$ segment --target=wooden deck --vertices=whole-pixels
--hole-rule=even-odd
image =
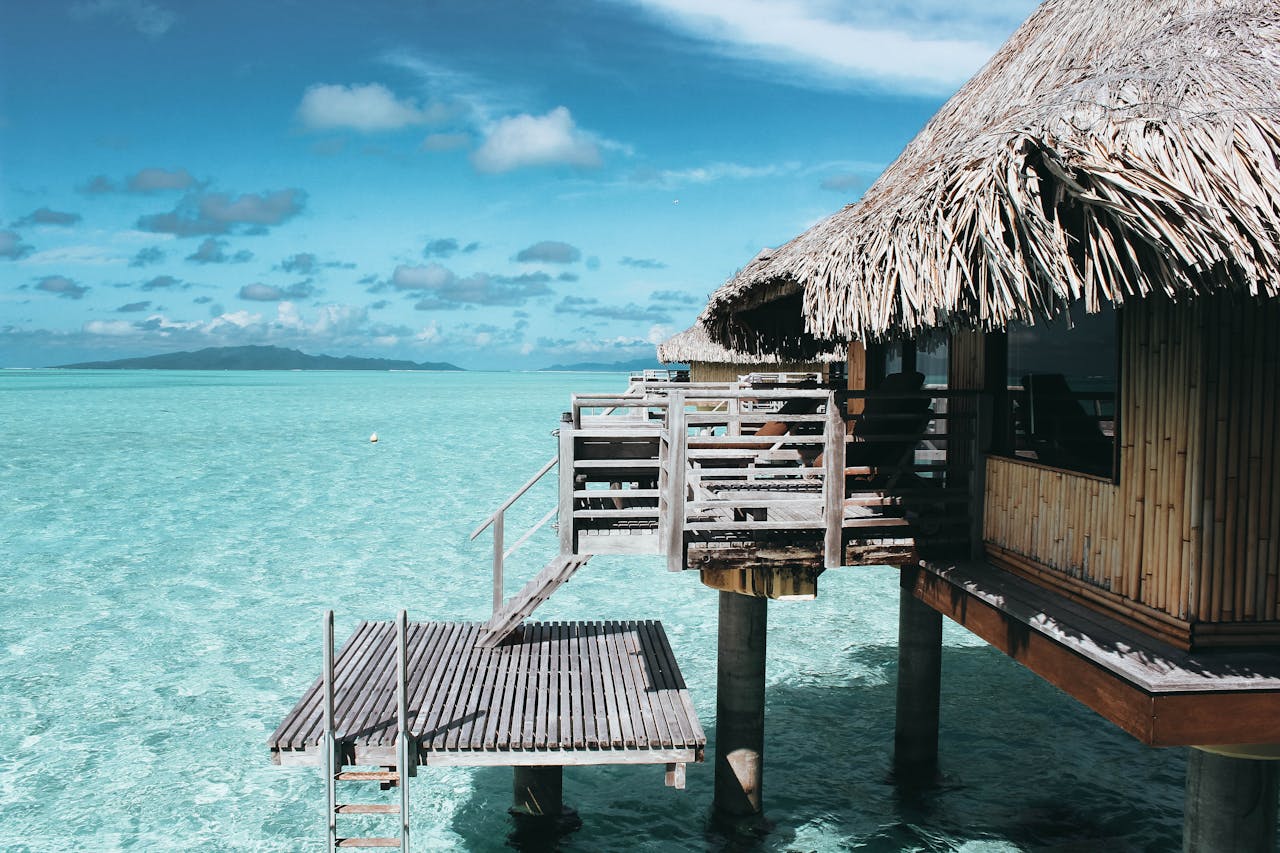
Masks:
[[[984,639],[1148,745],[1163,746],[1204,745],[1280,742],[1280,650],[1207,650],[1187,653],[1091,608],[989,564],[977,561],[959,564],[924,564],[918,572],[903,574],[916,597]]]
[[[661,623],[654,621],[624,622],[529,622],[508,642],[495,648],[482,647],[483,623],[411,623],[408,629],[408,728],[415,741],[419,765],[573,765],[627,763],[683,764],[702,760],[706,740]],[[388,765],[396,763],[396,630],[393,622],[362,622],[340,650],[335,661],[335,725],[346,765]],[[267,741],[275,764],[320,765],[322,736],[322,686],[318,678]]]

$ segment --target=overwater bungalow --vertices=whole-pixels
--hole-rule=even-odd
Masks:
[[[689,364],[688,380],[697,383],[733,382],[752,374],[787,374],[797,378],[810,377],[815,381],[836,381],[842,376],[846,361],[844,346],[835,346],[819,353],[814,357],[801,360],[783,359],[772,353],[749,353],[735,350],[713,342],[703,326],[697,324],[658,343],[656,354],[659,361],[666,365]]]
[[[389,765],[372,779],[399,784],[420,764],[517,764],[516,801],[524,811],[558,815],[561,766],[612,761],[660,763],[676,786],[706,744],[672,653],[658,623],[538,624],[527,617],[595,554],[659,554],[671,571],[694,571],[719,597],[714,810],[725,819],[750,821],[764,810],[764,690],[767,601],[816,597],[824,571],[887,564],[902,570],[895,773],[902,784],[928,783],[937,772],[942,616],[951,618],[1149,747],[1190,747],[1184,834],[1186,851],[1272,850],[1275,840],[1280,722],[1280,186],[1280,16],[1270,2],[1048,0],[927,125],[863,197],[776,250],[760,254],[711,297],[694,334],[737,353],[791,363],[845,352],[847,379],[804,387],[723,377],[701,382],[641,381],[616,394],[575,395],[558,429],[559,454],[482,525],[493,530],[494,616],[479,625],[363,626],[271,740],[280,763],[325,762],[331,780],[353,762]],[[559,554],[515,596],[504,597],[504,513],[538,478],[557,472]]]

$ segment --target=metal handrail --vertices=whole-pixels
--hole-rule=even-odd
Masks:
[[[510,507],[552,469],[557,465],[559,460],[557,455],[549,460],[522,486],[517,490],[489,516],[470,534],[469,541],[472,541]]]

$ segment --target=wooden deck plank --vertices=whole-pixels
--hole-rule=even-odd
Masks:
[[[699,759],[705,742],[659,622],[525,623],[520,634],[497,648],[480,645],[484,625],[476,623],[411,623],[408,633],[409,726],[419,746],[418,760],[425,764],[463,765],[516,764],[680,763]],[[342,686],[339,739],[359,758],[375,764],[394,761],[396,653],[394,623],[362,623],[343,646],[335,678]],[[317,763],[317,739],[311,739],[308,721],[315,719],[318,735],[320,694],[313,683],[268,741],[280,764]]]
[[[647,663],[641,648],[640,622],[628,621],[627,630],[623,637],[632,675],[632,690],[639,707],[646,735],[646,745],[659,746],[664,745],[657,719],[658,711],[653,704],[654,695],[651,686],[651,682],[646,673]]]
[[[447,706],[449,710],[443,716],[436,735],[433,739],[433,744],[440,744],[434,748],[456,749],[461,729],[469,724],[469,708],[477,674],[480,669],[480,659],[488,651],[476,642],[479,631],[470,633],[469,641],[465,645],[461,663],[459,667],[461,674],[459,681],[452,686]]]
[[[614,628],[614,622],[604,622],[599,632],[600,658],[605,674],[604,700],[609,704],[609,734],[617,726],[619,739],[615,743],[621,747],[634,747],[636,740],[635,728],[631,726],[631,715],[627,711],[627,704],[625,690],[622,685],[622,671],[611,639]]]
[[[349,691],[351,682],[359,676],[362,668],[362,661],[370,654],[380,635],[375,622],[361,623],[365,629],[362,641],[358,647],[353,649],[350,657],[344,661],[341,670],[335,659],[334,687],[335,701],[335,715],[338,691]],[[300,730],[298,747],[318,745],[323,733],[323,710],[322,679],[318,677],[316,683],[316,705],[312,712],[308,714],[306,727]]]
[[[639,623],[638,629],[640,633],[639,643],[645,680],[644,689],[653,711],[660,744],[664,747],[673,747],[679,736],[672,734],[672,710],[666,691],[663,687],[663,674],[664,664],[654,652],[650,635],[651,619]]]
[[[485,749],[497,749],[502,740],[510,722],[517,675],[517,647],[509,643],[498,646],[498,653],[502,660],[503,674],[500,693],[496,700],[498,707],[491,721],[492,733],[486,732]]]
[[[609,634],[609,642],[613,648],[613,657],[622,673],[622,694],[617,698],[626,703],[627,716],[631,721],[631,729],[634,734],[636,747],[649,747],[649,729],[645,726],[644,711],[640,701],[640,689],[636,686],[635,673],[631,666],[631,654],[627,650],[627,634],[631,629],[631,622],[620,622]]]
[[[448,729],[448,722],[465,678],[468,657],[474,650],[474,645],[467,642],[468,635],[476,630],[467,626],[460,626],[459,635],[443,661],[430,712],[421,735],[424,747],[436,749],[442,749]]]
[[[448,667],[453,655],[453,650],[461,641],[463,632],[459,630],[451,623],[436,623],[441,627],[434,637],[423,674],[416,690],[411,693],[409,701],[410,731],[420,740],[424,732],[429,730],[431,723],[431,711],[438,706],[441,683],[446,680]]]
[[[540,688],[540,674],[539,670],[541,627],[540,623],[529,623],[524,626],[525,635],[521,642],[527,646],[527,653],[525,695],[521,728],[517,731],[513,731],[513,746],[523,749],[533,749],[536,726],[538,692]]]
[[[561,748],[572,748],[573,741],[572,732],[572,715],[571,704],[572,696],[570,680],[571,676],[571,665],[569,657],[569,651],[572,640],[571,627],[568,623],[557,623],[557,694],[558,700],[557,729],[549,740],[554,739],[554,743]]]
[[[654,622],[655,639],[661,652],[665,657],[669,666],[668,671],[672,688],[672,703],[680,708],[681,727],[686,731],[686,745],[705,744],[706,737],[692,704],[691,699],[662,624]]]
[[[430,622],[423,625],[421,649],[416,658],[410,657],[408,672],[408,684],[406,692],[408,730],[413,736],[421,732],[421,714],[426,696],[439,669],[442,652],[450,637],[448,626],[444,623]]]
[[[543,671],[545,675],[540,699],[542,706],[540,717],[541,726],[536,741],[537,748],[554,747],[558,741],[559,712],[558,655],[557,651],[558,623],[545,623],[546,636],[541,657]]]
[[[604,637],[607,623],[594,623],[591,639],[594,653],[594,663],[597,668],[599,694],[605,714],[605,720],[608,737],[607,744],[619,748],[625,746],[625,740],[613,685],[612,671],[609,662],[609,653]]]
[[[490,666],[493,651],[491,647],[481,647],[471,656],[461,703],[461,712],[456,724],[446,737],[446,749],[467,748],[477,728],[483,731],[483,719],[488,709],[484,702],[486,695],[486,684],[489,680]]]
[[[490,710],[480,737],[471,741],[471,749],[492,749],[496,746],[499,727],[509,707],[505,700],[510,693],[511,687],[508,683],[508,675],[510,671],[510,646],[498,646],[493,652],[495,663],[490,697]]]
[[[523,729],[523,723],[528,690],[530,645],[525,641],[527,638],[522,635],[518,646],[515,646],[515,659],[517,666],[517,676],[516,687],[512,700],[511,716],[504,739],[500,739],[499,748],[515,749],[520,747],[520,739]]]
[[[597,734],[597,709],[595,704],[593,662],[589,637],[590,627],[588,623],[574,623],[578,646],[580,691],[582,702],[582,722],[584,743],[592,743],[598,745],[600,741]]]
[[[369,730],[368,742],[380,745],[393,746],[398,738],[398,719],[396,679],[397,675],[393,659],[393,667],[388,674],[390,684],[385,692],[382,704],[377,711],[377,719],[386,722]],[[408,623],[406,634],[406,669],[407,687],[412,688],[414,674],[422,670],[421,661],[427,649],[432,623]],[[406,690],[406,699],[411,694]]]
[[[359,662],[359,669],[344,691],[335,691],[334,726],[339,736],[344,739],[357,735],[366,720],[361,714],[373,700],[377,689],[377,677],[381,672],[388,672],[394,663],[392,652],[395,642],[393,624],[389,623],[375,623],[375,632],[370,653]]]
[[[650,642],[649,646],[659,668],[660,678],[660,693],[664,707],[668,714],[668,725],[672,733],[673,745],[683,745],[692,742],[692,731],[685,717],[684,707],[679,704],[674,678],[671,669],[672,663],[665,645],[665,637],[660,636],[660,623],[650,622],[647,631]]]

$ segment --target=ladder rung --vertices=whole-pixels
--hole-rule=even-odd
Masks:
[[[389,782],[398,782],[400,778],[400,774],[395,771],[344,771],[335,774],[335,780],[340,781],[366,781]]]
[[[392,848],[401,846],[401,842],[398,838],[386,837],[365,837],[361,838],[338,838],[336,846],[342,848]]]
[[[399,805],[391,804],[361,803],[363,804],[341,804],[335,807],[335,812],[339,814],[398,814],[400,810]]]

